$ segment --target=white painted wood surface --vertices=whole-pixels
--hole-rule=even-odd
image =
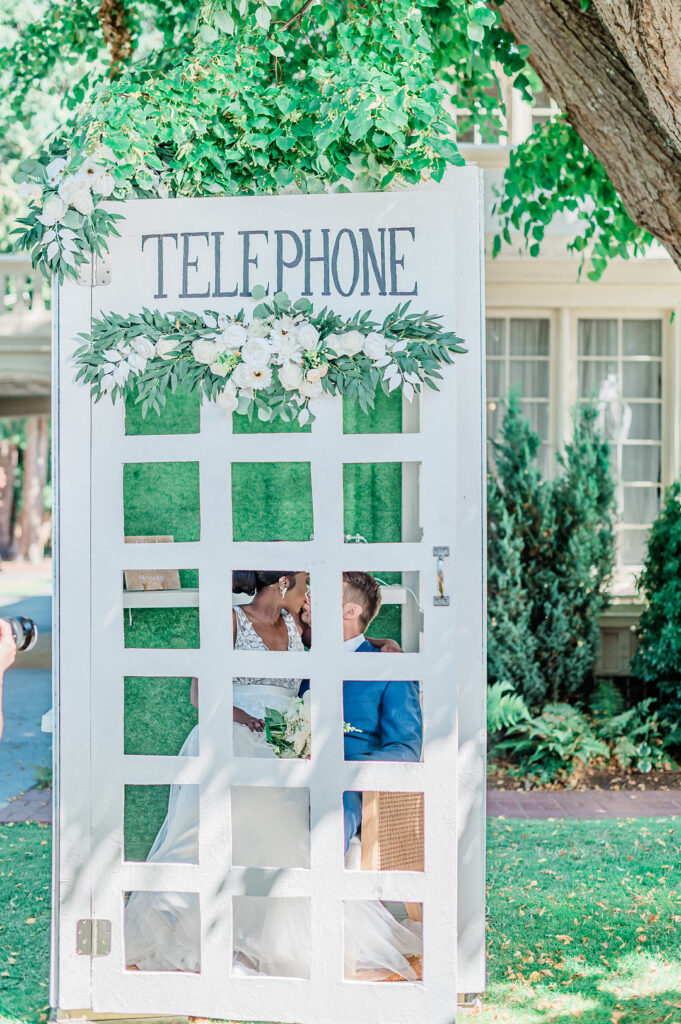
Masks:
[[[484,696],[483,486],[479,178],[475,168],[453,172],[445,185],[389,194],[130,202],[120,235],[112,244],[112,284],[91,290],[68,284],[60,290],[59,469],[60,476],[59,675],[61,739],[59,792],[61,808],[58,1005],[63,1009],[89,1007],[98,1012],[196,1015],[320,1024],[363,1022],[452,1024],[458,992],[479,988],[482,975],[484,817],[481,733]],[[200,434],[125,437],[123,408],[104,401],[91,408],[85,389],[73,385],[73,335],[89,327],[90,310],[129,313],[142,308],[236,311],[249,300],[183,298],[153,299],[157,268],[139,254],[142,233],[297,229],[320,224],[341,227],[416,225],[415,264],[420,292],[412,307],[435,311],[466,340],[470,351],[446,372],[441,392],[424,395],[419,434],[343,435],[340,401],[319,399],[311,433],[298,435],[232,435],[230,418],[213,405],[202,407]],[[275,568],[282,563],[310,570],[315,643],[305,654],[233,651],[228,642],[232,568]],[[346,788],[425,791],[426,870],[423,874],[348,872],[343,869],[341,795]],[[239,784],[309,786],[311,798],[312,857],[310,870],[231,869],[229,862],[229,786]],[[422,680],[426,740],[423,764],[343,762],[342,679],[396,677]],[[310,762],[231,760],[231,676],[304,676],[312,681],[313,758]],[[230,978],[232,894],[308,895],[312,902],[312,976],[309,980]],[[345,568],[416,573],[425,627],[420,651],[388,658],[342,652],[339,575]],[[424,983],[373,984],[343,981],[342,904],[354,898],[424,902]],[[301,543],[233,543],[230,529],[231,463],[280,460],[311,463],[315,540]],[[122,928],[124,891],[149,888],[199,892],[202,912],[202,974],[125,972]],[[121,471],[125,462],[179,460],[200,464],[201,542],[125,545]],[[123,755],[123,678],[127,675],[199,675],[201,690],[201,754],[196,759]],[[395,544],[344,544],[342,465],[358,462],[421,462],[421,540]],[[123,863],[123,785],[181,782],[200,785],[200,866]],[[201,647],[197,650],[124,649],[122,570],[198,568]],[[92,961],[75,955],[75,921],[88,915],[112,921],[112,954]],[[361,307],[385,316],[399,299],[378,294],[321,300],[317,291],[312,298],[348,315]],[[466,871],[459,887],[466,959],[457,973],[457,841],[465,842]],[[445,579],[450,607],[435,607],[435,545],[449,545]],[[458,735],[464,736],[465,784],[457,796]],[[264,253],[251,284],[264,283],[273,272]]]

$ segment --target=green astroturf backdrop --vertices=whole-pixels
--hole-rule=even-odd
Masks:
[[[225,509],[225,530],[233,530],[234,541],[309,540],[314,531],[314,518],[325,513],[312,507],[310,464],[296,460],[295,435],[309,432],[310,426],[301,428],[296,424],[267,424],[241,416],[233,416],[234,449],[224,453],[225,461],[232,461],[232,524]],[[165,462],[124,465],[124,519],[126,536],[171,535],[176,542],[200,540],[199,479],[198,462]],[[189,700],[189,679],[131,677],[125,680],[125,754],[176,754],[198,717]],[[344,533],[362,536],[368,543],[400,541],[401,537],[402,469],[400,464],[348,464],[344,470]],[[125,647],[150,648],[199,648],[199,616],[197,608],[142,608],[124,612]],[[167,812],[168,786],[127,786],[125,797],[125,830],[126,858],[144,860]],[[140,406],[129,400],[126,405],[126,434],[194,434],[201,428],[198,395],[170,394],[160,415],[151,412],[143,419]],[[357,406],[345,405],[343,413],[344,433],[393,433],[402,431],[401,397],[378,392],[375,411],[364,415]],[[239,462],[239,434],[291,432],[291,452],[288,462],[251,464]],[[399,605],[382,608],[370,631],[372,635],[401,638]],[[197,587],[198,573],[179,566],[182,587]],[[347,568],[353,569],[353,544],[347,544]],[[384,582],[400,582],[400,573],[383,574]],[[306,566],[281,566],[285,569],[305,570]],[[172,456],[172,437],[168,435],[168,453]],[[225,610],[226,629],[229,623],[229,609]]]

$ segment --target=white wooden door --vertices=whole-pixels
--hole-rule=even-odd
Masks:
[[[452,172],[445,183],[397,193],[129,202],[111,251],[110,284],[88,288],[68,283],[59,290],[56,315],[59,354],[56,367],[58,488],[59,860],[57,932],[59,949],[55,999],[62,1009],[86,1008],[116,1014],[191,1015],[320,1024],[378,1021],[448,1024],[455,1018],[457,993],[482,988],[484,849],[483,753],[484,635],[480,176],[475,167]],[[400,434],[344,434],[341,400],[318,399],[310,433],[233,434],[231,418],[213,404],[202,407],[199,433],[126,436],[124,409],[105,400],[93,406],[85,389],[75,384],[72,360],[75,338],[99,313],[216,308],[232,313],[250,302],[247,298],[204,298],[199,292],[227,289],[227,273],[241,280],[239,291],[276,281],[275,232],[318,230],[321,224],[336,238],[342,229],[384,231],[392,251],[391,281],[380,294],[377,279],[368,274],[368,294],[324,296],[319,264],[310,264],[310,298],[345,315],[370,308],[381,318],[413,291],[412,308],[435,312],[467,342],[469,351],[445,371],[441,392],[427,391]],[[233,651],[229,634],[232,569],[277,569],[281,564],[310,571],[314,633],[311,651],[299,654]],[[424,707],[423,763],[356,763],[343,761],[342,681],[352,679],[419,679]],[[308,762],[232,758],[231,677],[298,676],[311,679],[313,755]],[[425,794],[425,872],[347,872],[343,862],[342,793],[347,790],[417,791]],[[239,868],[230,865],[230,786],[292,786],[310,789],[311,857],[309,869]],[[424,981],[377,984],[343,979],[343,905],[346,900],[422,902],[424,923]],[[232,896],[306,897],[310,902],[312,933],[309,980],[231,976]],[[314,531],[310,541],[258,543],[231,540],[231,463],[294,462],[310,465]],[[424,616],[412,651],[378,658],[343,652],[340,613],[340,574],[347,569],[405,573]],[[123,894],[139,889],[197,894],[201,915],[201,973],[126,971]],[[200,487],[200,541],[126,544],[122,497],[124,464],[198,462]],[[417,465],[422,537],[401,543],[349,544],[344,540],[343,465],[362,462]],[[200,677],[200,754],[195,757],[125,755],[123,680],[130,677]],[[199,648],[184,650],[127,648],[124,644],[124,569],[198,569]],[[199,864],[158,864],[124,860],[124,786],[194,784],[199,790]],[[76,953],[76,926],[81,918],[111,922],[111,952],[92,958]],[[437,604],[435,546],[450,549],[443,566],[448,604]],[[303,261],[282,282],[292,298],[306,291]],[[227,255],[230,237],[241,243],[238,267]],[[218,235],[223,248],[221,271],[210,254]],[[463,928],[458,945],[465,951],[457,971],[457,914]],[[457,877],[457,844],[462,843],[463,877]],[[459,736],[464,768],[459,792]]]

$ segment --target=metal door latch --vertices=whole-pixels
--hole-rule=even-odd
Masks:
[[[77,921],[77,954],[90,957],[107,956],[111,953],[111,922],[103,919],[82,919]]]
[[[444,590],[445,586],[444,573],[444,558],[449,557],[450,551],[448,546],[433,546],[433,556],[437,558],[436,569],[436,580],[437,592],[433,598],[433,604],[437,606],[449,606],[450,602],[449,596],[445,594]]]

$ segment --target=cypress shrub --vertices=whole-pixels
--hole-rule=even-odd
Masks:
[[[614,488],[608,446],[599,432],[596,409],[583,405],[575,411],[573,439],[559,456],[559,472],[555,480],[543,480],[537,462],[540,440],[522,414],[516,395],[510,396],[503,423],[501,440],[495,443],[495,473],[489,473],[488,502],[488,594],[489,682],[509,681],[532,707],[540,706],[545,700],[559,701],[583,697],[590,688],[600,641],[598,618],[608,603],[607,590],[614,562]]]
[[[639,624],[640,642],[632,662],[632,673],[638,678],[655,687],[659,699],[661,712],[673,721],[681,721],[681,483],[677,482],[666,490],[663,506],[650,531],[647,558],[638,585],[648,601]]]

